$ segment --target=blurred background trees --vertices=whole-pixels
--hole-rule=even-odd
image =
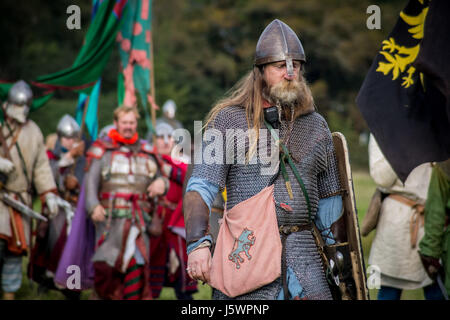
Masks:
[[[327,120],[332,131],[342,131],[348,139],[353,166],[360,168],[367,167],[367,147],[362,138],[367,132],[367,127],[355,103],[355,98],[374,57],[396,21],[399,13],[407,2],[403,0],[376,1],[360,0],[190,0],[153,0],[153,31],[156,101],[160,106],[169,98],[176,101],[178,109],[178,118],[189,130],[193,130],[193,121],[203,119],[213,104],[243,76],[252,68],[255,46],[260,34],[266,25],[276,18],[286,22],[300,37],[307,56],[306,77],[312,88],[318,110]],[[23,79],[28,80],[63,69],[71,65],[79,51],[90,23],[91,0],[28,1],[22,0],[1,0],[0,5],[0,29],[2,33],[0,56],[0,79],[7,80]],[[46,106],[30,115],[37,122],[45,135],[54,131],[58,120],[65,112],[74,115],[78,96],[71,92],[60,92]],[[102,93],[99,103],[99,114],[100,128],[112,122],[112,111],[117,105],[117,77],[119,70],[119,55],[115,49],[103,76]],[[80,6],[82,15],[81,30],[69,30],[66,26],[67,15],[66,10],[71,3]],[[366,28],[367,6],[377,4],[381,9],[381,30],[370,30]],[[146,133],[143,121],[140,127],[141,134]]]

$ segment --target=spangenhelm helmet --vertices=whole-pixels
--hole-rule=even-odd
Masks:
[[[175,118],[176,110],[176,105],[174,101],[170,99],[166,101],[163,106],[163,114],[169,119],[173,119]]]
[[[32,91],[30,87],[25,81],[21,80],[20,80],[14,84],[10,89],[8,95],[8,103],[20,106],[26,106],[30,109],[32,103],[33,95]]]
[[[6,105],[6,113],[9,117],[14,119],[21,123],[25,123],[32,103],[33,98],[33,94],[31,88],[24,80],[20,80],[12,85],[8,93],[8,97]]]
[[[292,60],[298,60],[305,64],[306,59],[303,47],[295,32],[285,23],[275,18],[265,29],[262,33],[257,43],[255,57],[255,65],[260,66],[269,63],[281,61],[286,61],[287,72],[289,76],[294,75],[293,64]]]
[[[174,129],[170,124],[164,121],[160,121],[162,122],[157,123],[155,129],[155,133],[156,137],[163,137],[165,143],[168,143],[169,139],[169,138],[173,137]]]
[[[71,116],[67,114],[60,119],[60,120],[57,126],[57,133],[59,137],[72,138],[77,138],[80,132],[80,128],[78,124],[75,119]]]

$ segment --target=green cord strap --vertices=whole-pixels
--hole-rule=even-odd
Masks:
[[[285,158],[283,154],[280,158],[280,165],[282,174],[285,181],[286,186],[289,196],[291,200],[293,199],[293,195],[292,188],[290,181],[289,176],[286,169]]]
[[[303,193],[304,194],[308,209],[309,222],[310,221],[312,221],[311,216],[311,207],[309,197],[303,182],[298,171],[293,162],[290,156],[289,155],[287,156],[289,164],[291,167],[295,176],[299,183]]]
[[[291,157],[287,148],[280,140],[277,134],[271,125],[264,119],[265,124],[269,129],[272,136],[275,140],[282,148],[282,153],[280,156],[280,165],[283,176],[287,186],[290,185],[289,179],[287,173],[285,165],[285,159],[287,158],[289,166],[290,166],[300,186],[305,198],[308,210],[309,221],[312,222],[311,213],[311,207],[309,197],[303,182],[297,169],[293,162]],[[288,191],[289,193],[289,188]]]

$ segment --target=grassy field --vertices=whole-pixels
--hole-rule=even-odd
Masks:
[[[369,202],[375,189],[375,185],[367,172],[353,172],[354,186],[359,222],[361,222],[368,207]],[[21,288],[17,294],[17,299],[38,300],[47,300],[64,299],[64,297],[61,293],[54,291],[50,291],[46,293],[38,294],[36,284],[32,284],[27,278],[24,272],[23,283]],[[370,248],[375,232],[374,230],[366,237],[362,238],[362,244],[365,262],[367,268],[367,262],[370,252]],[[212,290],[208,285],[198,284],[199,291],[194,295],[194,299],[210,299]],[[403,292],[402,299],[409,300],[416,300],[423,299],[423,292],[420,290],[407,290]],[[176,299],[174,291],[172,288],[164,288],[159,299],[166,300]],[[376,300],[378,290],[370,290],[370,298]],[[90,294],[90,290],[82,293],[82,299],[88,299]],[[24,259],[24,271],[26,270],[27,259]]]

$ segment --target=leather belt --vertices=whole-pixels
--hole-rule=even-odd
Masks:
[[[116,207],[112,202],[116,199],[122,199],[126,201],[131,203],[131,215],[132,219],[136,221],[141,228],[141,230],[145,230],[145,220],[143,216],[143,211],[139,205],[137,200],[146,200],[147,196],[144,194],[120,193],[116,193],[102,192],[99,197],[103,200],[107,199],[110,200],[111,204],[109,207],[112,209]]]
[[[279,230],[280,234],[284,235],[288,235],[295,232],[298,232],[306,230],[312,230],[312,225],[309,223],[306,224],[298,225],[287,226],[289,225],[281,225],[279,228]]]
[[[398,194],[391,194],[387,197],[402,203],[408,206],[413,209],[413,213],[411,217],[410,225],[411,243],[411,248],[415,248],[417,244],[417,240],[419,228],[424,225],[424,209],[425,209],[424,205],[418,202]]]

